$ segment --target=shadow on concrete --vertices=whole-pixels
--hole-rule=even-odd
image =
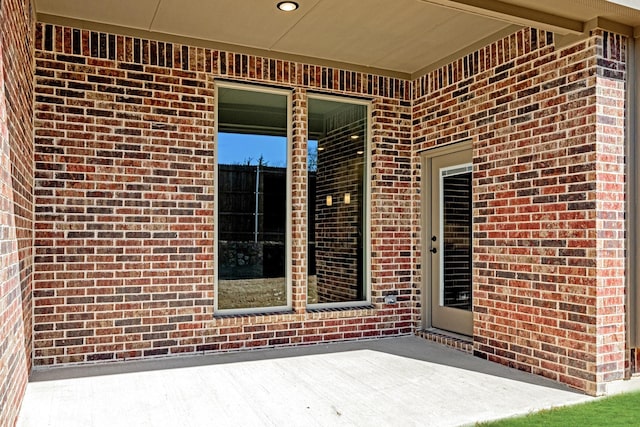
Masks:
[[[304,356],[339,353],[362,350],[369,350],[460,369],[549,388],[583,394],[555,381],[494,363],[448,347],[411,335],[406,336],[324,344],[233,352],[170,357],[142,360],[123,361],[81,366],[36,368],[31,374],[30,382],[36,382],[153,371],[245,362],[292,358]]]

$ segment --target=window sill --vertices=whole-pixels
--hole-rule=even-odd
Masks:
[[[371,304],[361,304],[363,305],[345,306],[329,307],[307,308],[306,313],[316,313],[337,312],[349,311],[366,310],[370,310],[375,308],[375,306]]]
[[[243,312],[235,313],[226,313],[214,314],[213,317],[215,319],[233,319],[240,318],[259,317],[281,315],[290,315],[295,314],[293,310],[287,309],[288,310],[268,311],[264,311],[241,313]]]

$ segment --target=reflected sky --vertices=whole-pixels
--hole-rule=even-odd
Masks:
[[[270,136],[246,134],[218,133],[218,163],[228,165],[257,165],[262,157],[262,165],[276,167],[286,167],[287,161],[287,151],[286,138],[278,136]],[[308,142],[308,148],[311,156],[317,155],[317,141],[313,140]]]
[[[230,165],[257,165],[262,157],[262,165],[266,166],[281,167],[286,167],[287,152],[286,141],[286,137],[244,134],[218,133],[218,163]]]

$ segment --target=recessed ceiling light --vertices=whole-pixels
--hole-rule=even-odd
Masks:
[[[282,1],[284,2],[280,2],[277,4],[277,8],[282,11],[289,12],[296,10],[299,6],[296,2],[288,1]]]
[[[351,135],[351,139],[353,140],[357,140],[359,137],[358,135],[354,134],[355,135]]]

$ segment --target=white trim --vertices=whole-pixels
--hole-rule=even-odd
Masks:
[[[448,177],[453,176],[459,175],[464,173],[473,172],[473,167],[472,163],[465,163],[467,164],[462,164],[444,168],[440,168],[440,178]]]
[[[215,92],[214,131],[215,135],[214,162],[214,178],[215,182],[214,199],[214,316],[253,314],[292,311],[292,265],[291,256],[292,196],[291,192],[292,178],[292,167],[291,163],[292,155],[292,99],[291,90],[270,88],[257,85],[234,83],[225,81],[215,83]],[[287,190],[286,201],[285,262],[285,280],[287,305],[283,306],[242,308],[243,309],[220,309],[218,305],[218,296],[219,282],[218,278],[219,264],[218,249],[219,245],[218,220],[219,197],[218,184],[218,112],[219,88],[224,88],[256,92],[268,93],[286,97],[287,113],[287,157],[286,186]]]

